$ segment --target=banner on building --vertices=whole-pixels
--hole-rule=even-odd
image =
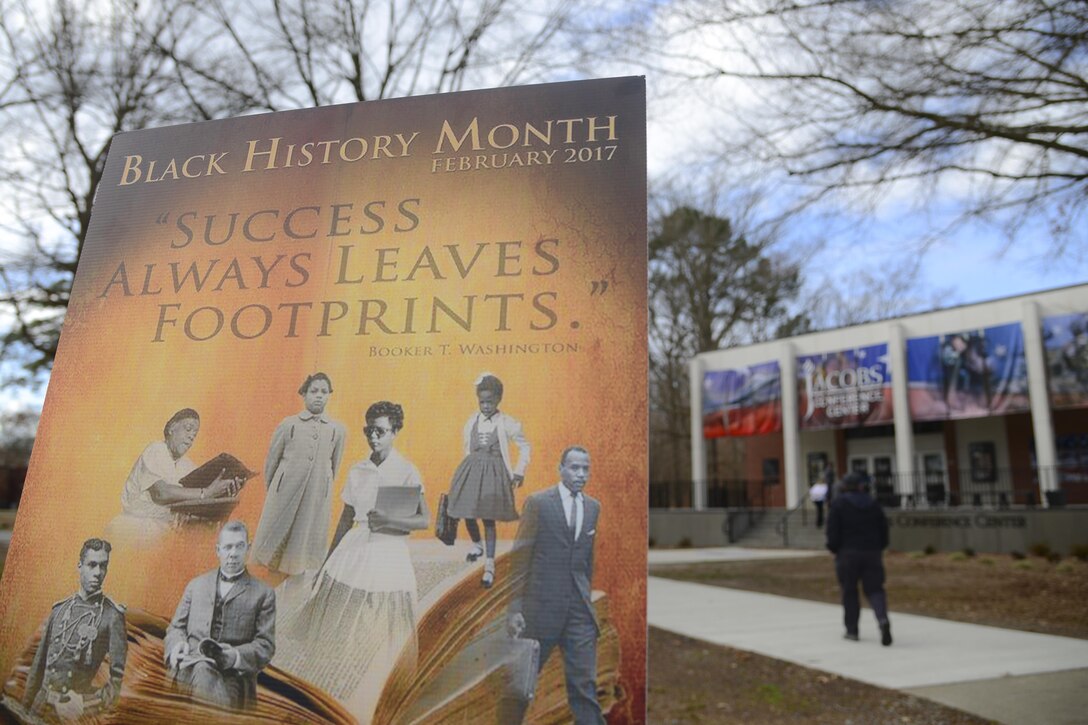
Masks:
[[[643,78],[622,78],[335,106],[121,134],[112,143],[74,287],[0,592],[0,666],[6,711],[22,721],[384,723],[570,721],[562,657],[552,657],[536,678],[531,640],[583,637],[566,658],[581,663],[579,718],[602,709],[611,723],[645,721],[647,488],[645,91]],[[569,519],[561,495],[585,487]]]
[[[886,343],[822,354],[798,356],[797,361],[800,428],[807,429],[845,428],[890,424],[893,419],[891,377],[888,362],[888,347]]]
[[[971,418],[1025,411],[1029,409],[1028,384],[1022,330],[1019,322],[1004,325],[907,340],[909,399],[912,419],[918,421]]]
[[[1088,313],[1073,313],[1043,318],[1043,338],[1047,362],[1051,406],[1056,409],[1088,407]]]
[[[777,360],[737,369],[709,371],[704,374],[703,385],[703,438],[759,435],[781,430],[782,425],[780,368]]]

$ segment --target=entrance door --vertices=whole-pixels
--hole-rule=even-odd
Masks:
[[[922,452],[917,454],[916,469],[920,471],[924,488],[925,500],[931,505],[939,505],[944,504],[947,498],[947,494],[945,460],[943,452]]]
[[[851,472],[864,474],[870,476],[872,484],[872,493],[884,507],[898,507],[900,498],[896,492],[894,456],[883,454],[876,455],[856,455],[849,458],[849,468]]]
[[[849,471],[854,473],[869,474],[869,457],[859,456],[849,458]]]

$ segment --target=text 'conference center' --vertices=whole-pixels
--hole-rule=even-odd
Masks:
[[[870,475],[874,493],[886,507],[925,509],[963,506],[1007,508],[1088,503],[1088,285],[1080,285],[928,312],[698,355],[691,363],[693,508],[746,506],[793,507],[802,502],[809,486],[831,466],[837,479],[850,470]]]

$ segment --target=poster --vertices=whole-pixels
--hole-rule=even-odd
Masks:
[[[781,430],[781,388],[780,369],[777,360],[741,368],[705,372],[703,383],[703,434],[706,439],[721,437],[759,435]]]
[[[1027,374],[1022,331],[1018,322],[981,329],[953,332],[938,336],[907,339],[909,400],[912,420],[919,421],[968,418],[1027,411],[1029,407]]]
[[[823,354],[799,356],[797,360],[800,425],[801,429],[817,429],[883,425],[891,423],[893,419],[891,377],[888,362],[887,343]]]
[[[603,710],[609,723],[644,722],[647,498],[645,95],[643,78],[622,78],[353,104],[128,133],[114,139],[69,308],[0,592],[0,669],[4,674],[3,706],[18,719],[83,716],[97,722],[509,722],[513,711],[529,722],[559,722],[574,708]],[[558,630],[585,634],[579,651],[564,640],[536,674],[532,641],[549,651]],[[579,665],[583,698],[569,702],[562,678],[564,655]],[[459,520],[453,546],[435,538],[442,503]]]
[[[1052,407],[1056,409],[1088,407],[1088,313],[1073,313],[1046,317],[1042,320],[1044,345],[1048,370],[1049,389]]]

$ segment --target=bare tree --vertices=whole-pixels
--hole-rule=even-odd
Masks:
[[[533,3],[523,0],[328,0],[162,0],[151,4],[131,0],[56,0],[44,8],[29,0],[0,0],[0,234],[0,307],[1,361],[22,360],[13,382],[39,382],[52,363],[76,265],[85,239],[93,201],[113,134],[131,129],[239,114],[547,79],[557,67],[569,72],[584,55],[576,41],[578,13],[593,13],[597,4],[561,0]]]
[[[198,105],[176,85],[171,64],[160,50],[172,34],[194,18],[187,2],[175,0],[140,5],[134,0],[58,0],[45,8],[28,0],[16,0],[0,5],[0,153],[0,236],[0,304],[9,317],[0,352],[6,361],[19,356],[25,363],[18,382],[32,382],[51,365],[78,258],[87,234],[91,208],[113,134],[150,125],[200,119],[240,111],[246,103],[225,93]]]
[[[254,107],[272,110],[461,90],[466,88],[547,79],[550,71],[559,67],[570,70],[579,55],[571,41],[578,12],[590,13],[596,4],[561,0],[530,2],[523,0],[388,0],[379,3],[372,0],[209,0],[197,3],[203,20],[170,47],[182,86],[198,89],[219,88],[248,97]]]
[[[721,109],[740,125],[726,122],[725,157],[734,165],[741,156],[756,160],[760,169],[779,168],[809,192],[792,200],[801,205],[835,198],[921,200],[938,221],[929,238],[948,232],[948,224],[977,218],[1000,225],[1010,243],[1027,235],[1050,237],[1052,255],[1088,254],[1088,8],[1082,0],[902,0],[894,3],[865,0],[683,0],[660,7],[639,51],[655,59],[661,71],[729,87],[729,104]],[[949,206],[962,212],[941,217]],[[796,206],[783,203],[783,214]]]
[[[29,408],[19,408],[0,412],[0,468],[9,467],[26,467],[29,461],[38,426],[40,415],[37,411]]]
[[[657,220],[651,233],[649,258],[650,346],[650,401],[653,412],[651,470],[660,475],[680,476],[689,463],[690,425],[690,401],[688,381],[688,362],[696,353],[793,334],[807,329],[807,316],[793,307],[802,284],[799,267],[771,249],[769,241],[751,241],[727,219],[688,207],[678,207]]]

